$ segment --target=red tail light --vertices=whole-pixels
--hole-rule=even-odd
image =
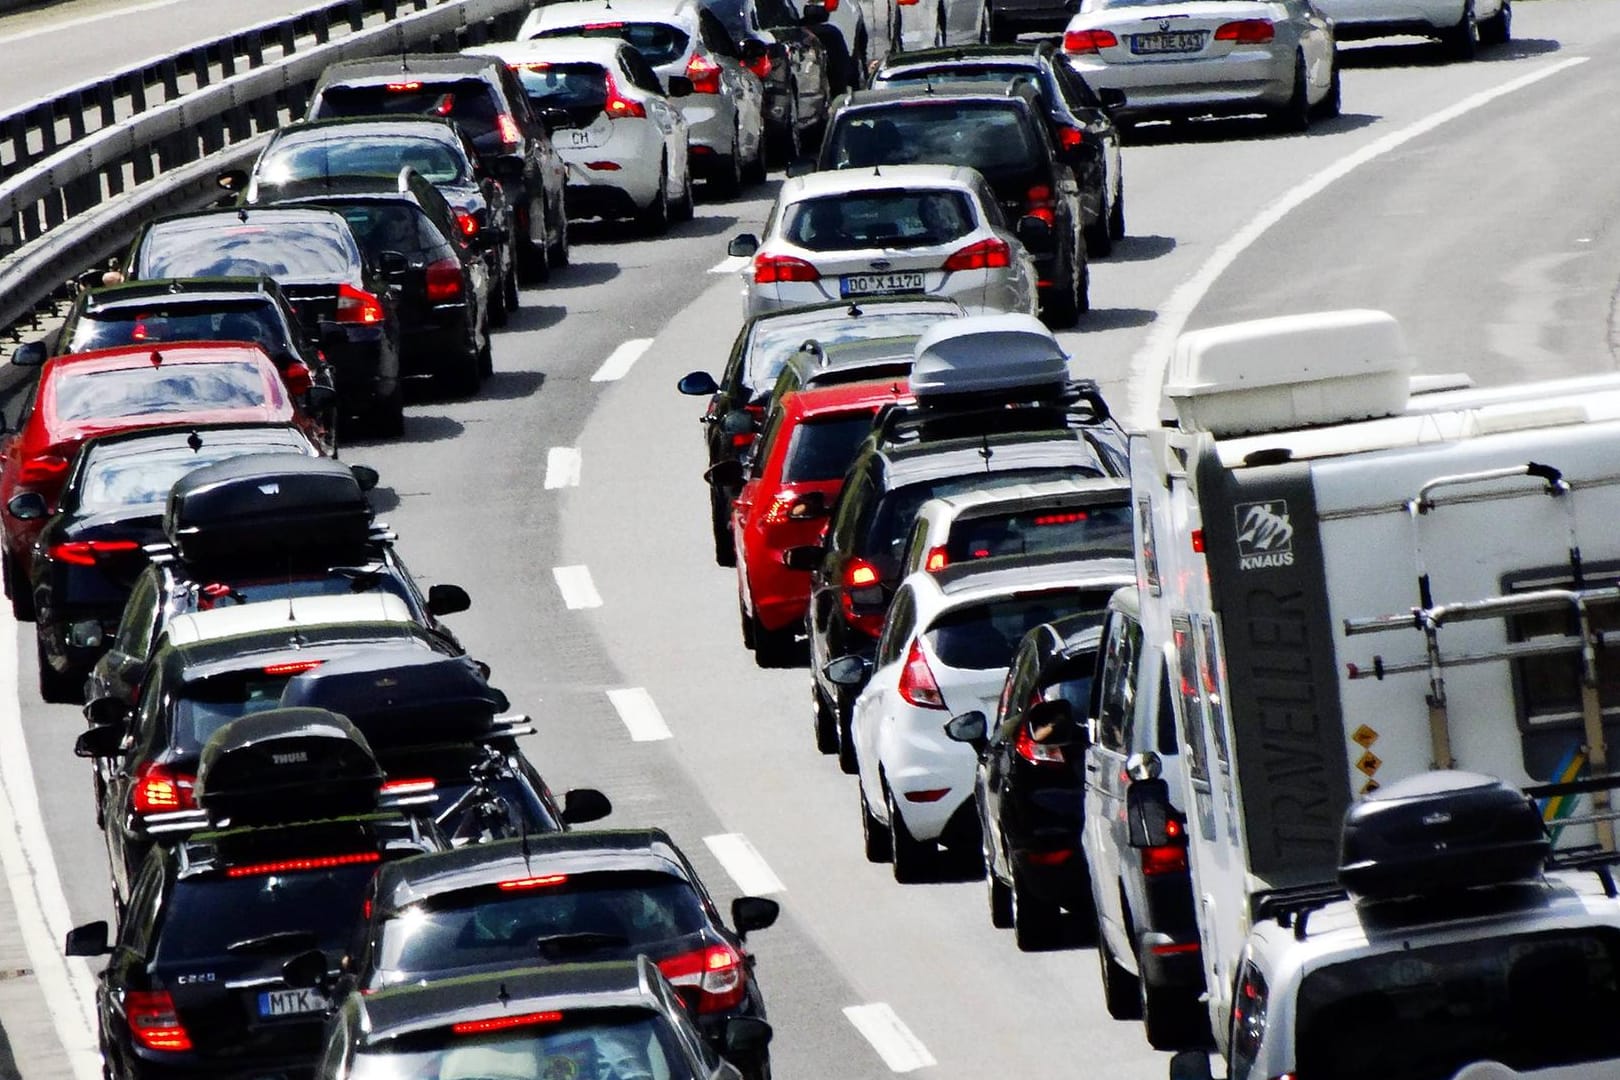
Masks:
[[[456,1035],[480,1034],[526,1026],[561,1022],[563,1014],[557,1011],[549,1011],[499,1017],[482,1020],[457,1022],[451,1025],[451,1032]]]
[[[70,462],[66,457],[55,454],[45,454],[23,461],[18,472],[18,484],[50,483],[63,479],[70,468]]]
[[[1034,519],[1035,526],[1046,526],[1078,523],[1089,520],[1089,514],[1085,510],[1039,515]]]
[[[194,794],[195,776],[177,771],[156,763],[148,763],[138,768],[132,789],[132,808],[138,815],[197,809]]]
[[[1275,28],[1271,21],[1263,19],[1245,19],[1224,24],[1217,29],[1214,35],[1215,40],[1233,42],[1237,44],[1253,44],[1268,43],[1274,40]]]
[[[180,1021],[169,991],[128,991],[124,998],[125,1014],[131,1036],[143,1047],[149,1050],[176,1052],[190,1051],[193,1047],[187,1031]]]
[[[449,117],[452,113],[454,108],[455,100],[453,93],[444,93],[433,107],[431,111],[436,115],[443,117]]]
[[[462,268],[460,263],[455,257],[448,257],[428,264],[425,269],[426,298],[431,303],[440,303],[458,301],[462,298]]]
[[[386,84],[386,90],[392,92],[404,92],[420,90],[423,85],[418,81],[406,81]]]
[[[382,322],[384,315],[382,304],[376,296],[344,283],[339,287],[335,321],[344,324],[376,324]]]
[[[946,707],[919,640],[914,640],[901,673],[898,690],[902,699],[915,706],[927,708],[942,709]]]
[[[312,375],[308,367],[301,362],[293,361],[283,373],[283,378],[290,394],[299,395],[306,393],[313,385]]]
[[[1063,125],[1059,130],[1059,140],[1062,151],[1073,151],[1079,149],[1084,141],[1084,133],[1082,129]]]
[[[1143,876],[1153,876],[1187,871],[1188,867],[1186,840],[1180,821],[1173,818],[1166,823],[1166,830],[1170,843],[1139,849],[1141,854]]]
[[[814,282],[820,280],[820,272],[811,264],[805,260],[790,256],[759,254],[754,259],[754,279],[756,284],[765,284],[783,282]]]
[[[831,14],[837,11],[841,0],[823,0],[823,5],[827,13]]]
[[[1043,184],[1030,186],[1026,194],[1026,214],[1041,219],[1049,225],[1055,225],[1055,212],[1056,202],[1051,188]]]
[[[503,891],[518,891],[539,888],[550,887],[566,883],[570,876],[566,874],[551,874],[547,875],[515,879],[499,882],[497,888]]]
[[[772,60],[768,53],[762,53],[754,60],[744,65],[763,81],[769,77],[773,69]],[[900,3],[915,2],[917,0],[899,0]]]
[[[503,145],[509,147],[517,146],[522,140],[522,133],[512,116],[508,114],[502,113],[495,116],[495,126]]]
[[[874,565],[863,559],[853,557],[845,567],[843,587],[840,594],[842,613],[850,626],[874,638],[882,632],[883,612],[856,611],[857,605],[869,608],[880,606],[883,602],[883,592],[880,573]]]
[[[1063,45],[1064,51],[1071,54],[1094,54],[1103,48],[1112,48],[1118,46],[1118,38],[1109,30],[1076,30],[1067,32],[1064,36]]]
[[[463,212],[456,215],[457,224],[460,231],[464,237],[469,238],[475,237],[480,232],[480,225],[476,217],[472,214]]]
[[[1058,866],[1070,861],[1075,856],[1075,850],[1071,848],[1061,848],[1055,850],[1039,852],[1025,852],[1023,858],[1029,864],[1040,866]]]
[[[645,107],[639,102],[623,97],[611,73],[609,71],[606,75],[606,95],[604,110],[610,119],[627,118],[644,118],[646,114]]]
[[[139,549],[139,544],[131,540],[93,540],[64,542],[53,545],[48,550],[49,557],[64,563],[81,566],[94,566],[101,555],[135,552]]]
[[[931,549],[927,554],[924,565],[925,570],[932,573],[937,572],[945,568],[949,561],[947,549],[943,546],[938,546]]]
[[[1013,749],[1018,756],[1029,763],[1038,765],[1066,763],[1066,757],[1061,747],[1037,742],[1033,737],[1027,724],[1020,724],[1015,740]]]
[[[228,878],[237,878],[313,871],[347,866],[372,864],[381,862],[381,854],[375,851],[363,851],[354,853],[295,859],[291,859],[229,867],[226,872]]]
[[[743,958],[728,945],[718,944],[659,960],[657,966],[682,995],[683,999],[700,1014],[724,1012],[740,1004],[747,992]]]
[[[973,244],[959,250],[946,259],[943,269],[948,272],[1006,267],[1010,265],[1010,248],[1005,242],[998,239],[991,238]]]
[[[698,54],[694,54],[687,67],[686,75],[693,82],[694,93],[717,94],[721,93],[721,67],[717,62]]]
[[[380,790],[382,794],[419,794],[436,790],[436,781],[432,778],[402,778],[385,782]]]
[[[307,672],[321,666],[324,661],[317,659],[291,661],[267,665],[263,669],[263,674],[270,677],[293,676]]]

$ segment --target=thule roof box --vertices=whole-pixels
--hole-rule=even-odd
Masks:
[[[986,405],[992,401],[1031,401],[1061,395],[1069,382],[1068,357],[1053,334],[1037,318],[1021,314],[999,314],[943,321],[926,330],[914,344],[911,389],[921,407],[951,408],[964,404]]]
[[[377,808],[383,775],[363,734],[346,718],[322,709],[282,708],[252,714],[227,723],[212,736],[201,752],[196,789],[197,803],[211,824],[232,826],[280,824],[364,813]]]
[[[505,694],[490,685],[470,658],[435,655],[401,661],[393,650],[383,653],[362,652],[349,657],[333,660],[289,680],[281,694],[281,706],[325,709],[347,716],[376,751],[401,746],[456,741],[472,742],[508,732],[498,717],[510,707]]]
[[[280,454],[257,454],[237,457],[187,473],[171,489],[163,521],[165,535],[187,561],[272,559],[358,550],[365,546],[371,533],[372,513],[360,481],[349,467],[332,460]]]

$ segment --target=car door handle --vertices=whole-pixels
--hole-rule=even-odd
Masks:
[[[1102,772],[1099,765],[1087,763],[1086,767],[1086,771],[1093,774]]]

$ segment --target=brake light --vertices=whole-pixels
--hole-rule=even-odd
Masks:
[[[584,24],[584,30],[622,29],[624,25],[622,22],[597,22]]]
[[[516,122],[510,114],[502,113],[495,116],[495,127],[504,146],[515,146],[521,142],[522,134]]]
[[[881,634],[884,619],[882,611],[857,611],[857,605],[869,608],[880,608],[883,602],[881,576],[875,566],[861,558],[853,558],[846,564],[840,599],[842,612],[847,623],[852,627],[874,638]]]
[[[1010,248],[1004,241],[993,238],[977,242],[959,250],[948,257],[944,264],[943,269],[948,272],[1006,267],[1010,265]]]
[[[721,69],[718,63],[700,54],[694,54],[687,67],[686,75],[692,82],[695,93],[717,94],[721,93]]]
[[[419,90],[423,87],[420,81],[409,81],[386,84],[386,90],[390,92],[405,92]]]
[[[689,1007],[695,1004],[698,1014],[723,1012],[736,1006],[743,1000],[746,990],[743,959],[733,948],[723,943],[658,960],[657,965],[668,980],[679,990]]]
[[[754,60],[746,64],[747,68],[763,81],[769,77],[773,69],[772,60],[768,53],[762,53]],[[903,4],[909,0],[898,0]],[[917,0],[910,0],[911,3]]]
[[[766,284],[784,282],[814,282],[820,280],[820,272],[811,263],[793,256],[758,254],[754,261],[754,280],[756,284]]]
[[[143,1047],[150,1050],[174,1052],[190,1051],[193,1047],[187,1031],[178,1016],[170,993],[165,990],[155,991],[127,991],[124,997],[125,1014],[131,1036]]]
[[[1275,29],[1271,21],[1264,19],[1245,19],[1224,24],[1217,29],[1214,35],[1215,40],[1232,42],[1238,44],[1259,44],[1274,41]]]
[[[1100,49],[1117,47],[1119,39],[1109,30],[1074,30],[1064,34],[1063,47],[1064,51],[1073,54],[1097,53]]]
[[[917,707],[942,709],[946,707],[919,640],[913,640],[909,653],[901,672],[898,691],[903,700]]]
[[[1052,189],[1045,184],[1037,184],[1030,187],[1026,193],[1027,215],[1036,217],[1050,225],[1055,225],[1055,201]]]
[[[1038,765],[1051,764],[1065,764],[1067,759],[1061,747],[1038,742],[1034,739],[1027,724],[1020,724],[1015,740],[1013,749],[1018,756],[1029,763]]]
[[[346,324],[378,324],[385,318],[382,304],[376,296],[347,284],[339,285],[335,322]]]
[[[430,303],[440,303],[458,301],[462,298],[462,268],[460,262],[452,256],[441,259],[428,264],[425,269],[426,297]]]
[[[433,107],[431,111],[436,115],[443,117],[448,117],[452,114],[454,107],[454,93],[444,93]]]
[[[1063,125],[1059,130],[1059,141],[1062,150],[1071,151],[1079,149],[1084,141],[1084,133],[1082,129]]]
[[[282,662],[268,665],[263,668],[263,674],[270,677],[287,676],[293,676],[304,673],[319,667],[323,664],[325,660],[315,659]]]
[[[380,793],[396,795],[425,793],[436,790],[436,781],[432,778],[404,778],[385,782],[380,789]]]
[[[823,5],[827,13],[831,14],[837,11],[841,0],[823,0]]]
[[[504,881],[498,883],[498,888],[503,891],[515,891],[554,886],[568,882],[569,874],[551,874]]]
[[[851,561],[846,572],[846,584],[851,588],[860,588],[876,584],[879,579],[879,574],[873,566],[863,560],[857,559]]]
[[[1182,845],[1173,844],[1140,848],[1142,872],[1144,876],[1157,876],[1186,871],[1188,867],[1186,848]]]
[[[480,230],[480,225],[475,216],[469,213],[457,213],[456,218],[458,227],[462,235],[467,238],[475,237]]]
[[[64,542],[53,545],[48,550],[49,557],[64,563],[81,566],[94,566],[101,555],[132,552],[139,549],[139,543],[131,540],[92,540]]]
[[[1089,516],[1088,512],[1081,511],[1038,515],[1034,520],[1035,526],[1045,526],[1078,523],[1088,520]]]
[[[904,792],[904,798],[908,801],[915,803],[930,803],[937,802],[950,792],[950,788],[934,788],[913,790]]]
[[[624,97],[621,93],[611,73],[606,74],[606,95],[604,110],[610,119],[629,118],[646,118],[646,109],[640,102]]]
[[[1029,864],[1041,866],[1054,866],[1063,864],[1071,860],[1075,854],[1075,850],[1071,848],[1061,848],[1042,852],[1025,852],[1023,858]]]
[[[1162,956],[1191,954],[1200,951],[1200,944],[1195,942],[1153,945],[1150,950],[1153,954]]]
[[[150,762],[138,768],[132,790],[132,808],[136,814],[149,814],[196,809],[194,796],[195,776],[177,771],[160,764]]]
[[[293,361],[283,373],[283,378],[289,392],[294,395],[300,395],[306,393],[313,385],[312,375],[308,367],[303,362]]]
[[[563,1013],[555,1011],[522,1014],[517,1016],[491,1018],[483,1020],[456,1022],[451,1027],[452,1033],[458,1035],[479,1034],[533,1025],[556,1023],[562,1021]]]
[[[63,479],[70,466],[69,460],[65,457],[54,454],[44,454],[24,461],[18,472],[18,483],[23,484],[48,483]]]
[[[381,854],[375,851],[363,851],[353,853],[336,855],[284,860],[230,867],[226,872],[228,878],[236,878],[313,871],[347,866],[372,864],[381,862]]]
[[[948,553],[946,547],[939,546],[931,549],[925,558],[924,569],[928,572],[937,572],[945,568],[948,564]]]

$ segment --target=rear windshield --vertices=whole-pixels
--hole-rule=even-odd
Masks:
[[[382,971],[409,975],[532,961],[542,939],[579,934],[604,935],[598,944],[580,946],[570,959],[597,959],[632,956],[642,947],[692,935],[708,925],[701,901],[691,885],[679,877],[655,871],[620,871],[568,875],[562,882],[505,890],[492,886],[447,894],[401,912],[383,925],[377,964]]]
[[[988,477],[982,472],[915,483],[894,489],[878,500],[874,512],[871,506],[865,511],[873,516],[870,525],[864,532],[866,538],[865,553],[868,557],[887,557],[898,560],[903,553],[918,511],[924,502],[936,497],[958,494],[991,486],[1054,478],[1066,475],[1089,475],[1088,471],[1076,466],[1054,466],[1050,467],[997,472]]]
[[[266,379],[258,363],[229,361],[80,372],[51,380],[54,416],[61,421],[80,421],[183,412],[255,408],[284,403],[279,390]]]
[[[1020,75],[1036,75],[1038,70],[1033,63],[963,64],[909,67],[881,73],[874,82],[875,86],[933,80],[1003,85]]]
[[[884,313],[878,310],[869,310],[859,318],[850,318],[841,310],[830,313],[826,322],[792,321],[780,324],[767,320],[755,326],[747,350],[747,385],[756,390],[771,386],[789,359],[808,338],[826,345],[920,334],[947,316],[937,311],[926,312]]]
[[[1620,933],[1604,926],[1509,937],[1480,936],[1461,943],[1404,949],[1325,967],[1306,975],[1299,988],[1296,1056],[1299,1074],[1323,1080],[1442,1080],[1475,1061],[1495,1060],[1521,1073],[1620,1058],[1620,1028],[1613,1019],[1620,1011]]]
[[[143,450],[140,454],[118,453],[99,454],[93,449],[83,468],[79,485],[77,508],[80,513],[92,513],[122,507],[163,505],[173,484],[191,471],[245,454],[300,448],[300,444],[289,439],[280,445],[264,442],[217,446],[206,445],[195,451],[185,446]]]
[[[1131,513],[1127,505],[1112,506],[1060,507],[958,518],[953,524],[946,544],[948,561],[953,564],[981,558],[1054,552],[1071,552],[1102,556],[1132,557],[1134,553]]]
[[[861,192],[807,200],[791,205],[783,233],[789,241],[816,252],[872,248],[898,248],[938,246],[966,235],[976,228],[976,216],[965,193],[949,190],[898,190]]]
[[[563,37],[612,38],[622,40],[634,47],[651,66],[658,67],[673,63],[685,54],[690,37],[679,28],[663,23],[617,22],[604,22],[546,29],[533,36],[543,38]]]
[[[164,921],[175,931],[159,935],[155,962],[165,965],[295,954],[312,946],[308,941],[277,945],[272,941],[254,941],[275,934],[313,933],[314,945],[331,956],[341,955],[349,945],[356,922],[361,918],[363,895],[376,868],[372,863],[291,872],[258,873],[240,877],[198,877],[176,882]]]
[[[806,420],[796,426],[787,451],[783,476],[784,482],[828,481],[842,479],[862,441],[871,432],[874,409],[856,414]]]
[[[261,299],[168,305],[158,300],[147,308],[85,312],[75,323],[66,351],[75,352],[129,345],[177,341],[234,341],[258,343],[273,355],[291,351],[285,321],[276,305]]]
[[[649,1009],[588,1007],[537,1016],[534,1023],[504,1026],[483,1034],[456,1034],[450,1025],[392,1038],[369,1040],[357,1050],[348,1080],[497,1080],[686,1080],[693,1075],[666,1019]]]
[[[924,636],[941,663],[951,668],[984,670],[1007,667],[1021,641],[1031,629],[1059,618],[1086,611],[1103,611],[1111,593],[1104,591],[1065,588],[1018,596],[955,608],[936,619]]]
[[[181,690],[182,697],[173,703],[172,746],[186,755],[199,754],[209,738],[223,725],[238,718],[278,707],[283,690],[292,673],[276,675],[257,670],[248,673],[238,672],[189,683]]]
[[[408,255],[423,255],[429,252],[448,255],[449,240],[440,234],[425,213],[412,203],[380,200],[361,200],[351,203],[329,205],[344,217],[365,251],[375,260],[382,252],[393,251]]]
[[[452,81],[424,81],[408,72],[402,72],[400,81],[380,85],[330,86],[323,91],[313,116],[321,118],[366,115],[430,115],[453,118],[470,137],[477,139],[495,132],[499,106],[492,88],[481,79],[471,78]]]
[[[348,281],[357,266],[359,252],[352,235],[340,221],[240,222],[235,216],[196,218],[156,224],[144,236],[136,263],[136,276],[144,279],[171,277],[268,276],[285,285],[289,281]]]
[[[912,163],[963,165],[974,167],[990,179],[1031,172],[1040,166],[1039,149],[1026,121],[1024,112],[1010,103],[982,102],[906,103],[882,109],[861,109],[848,114],[829,135],[822,158],[836,168]]]
[[[601,65],[586,63],[548,63],[539,62],[513,65],[528,98],[538,109],[555,108],[600,108],[605,105],[607,73]]]
[[[468,180],[465,155],[442,140],[429,137],[392,134],[370,129],[361,137],[346,141],[304,141],[288,140],[271,148],[257,167],[256,179],[261,188],[329,177],[368,177],[395,179],[402,168],[410,167],[434,184],[462,183]]]

